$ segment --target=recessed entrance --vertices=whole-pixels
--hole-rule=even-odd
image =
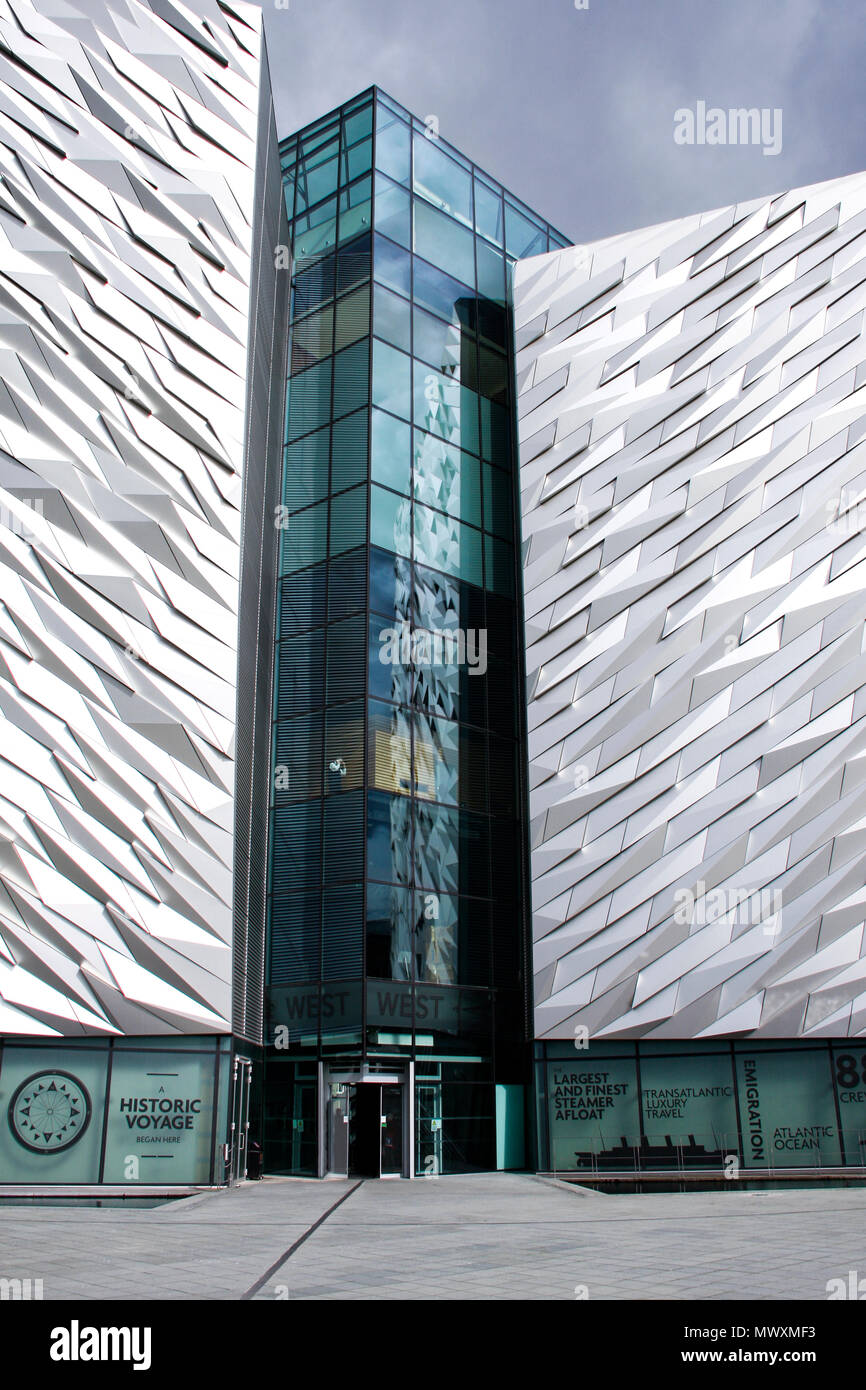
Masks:
[[[406,1088],[401,1078],[390,1075],[385,1078],[336,1075],[332,1072],[328,1087],[328,1143],[327,1170],[332,1174],[369,1178],[408,1177],[405,1115],[404,1115]]]

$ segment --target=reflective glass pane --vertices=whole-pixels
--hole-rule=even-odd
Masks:
[[[460,773],[459,727],[456,723],[417,713],[414,717],[415,747],[415,795],[420,798],[448,804],[457,804]]]
[[[411,803],[404,797],[374,791],[367,794],[367,870],[369,878],[408,884],[411,880]]]
[[[417,426],[437,435],[451,443],[475,453],[479,452],[478,397],[474,392],[463,387],[455,380],[417,363],[414,375],[414,421]]]
[[[337,199],[332,197],[307,214],[295,219],[293,231],[293,254],[298,265],[320,256],[334,246],[336,241],[337,211]]]
[[[330,506],[331,510],[329,552],[331,556],[338,555],[366,542],[366,516],[367,494],[366,484],[332,498]]]
[[[501,303],[505,300],[505,259],[485,242],[477,242],[478,264],[478,293]]]
[[[412,980],[413,905],[411,890],[392,884],[367,882],[366,960],[367,974],[370,978],[383,979]]]
[[[476,296],[471,288],[423,261],[415,261],[414,296],[416,304],[420,304],[446,320],[458,322],[468,327],[472,321]]]
[[[372,133],[373,108],[371,103],[354,111],[345,118],[343,135],[345,144],[349,146],[366,137]]]
[[[339,240],[345,242],[371,226],[371,178],[366,178],[358,181],[340,194]]]
[[[476,178],[475,183],[475,221],[476,229],[489,239],[501,246],[503,242],[504,226],[502,196]]]
[[[414,452],[414,494],[418,500],[476,526],[481,526],[481,502],[480,467],[477,459],[434,436],[416,429]]]
[[[408,192],[379,173],[376,178],[375,199],[375,229],[408,249],[410,245],[410,198]]]
[[[344,152],[341,178],[343,183],[350,182],[368,172],[372,165],[372,140],[368,138],[359,142]]]
[[[373,352],[373,403],[406,419],[411,418],[411,360],[409,356],[382,342],[374,339]]]
[[[416,503],[414,525],[414,553],[417,561],[461,578],[478,586],[482,581],[482,538],[480,532],[449,517]]]
[[[394,417],[374,408],[372,418],[371,475],[375,481],[408,495],[410,490],[411,464],[411,433],[409,425]]]
[[[460,324],[454,321],[446,322],[416,306],[414,310],[414,356],[434,366],[445,375],[456,377],[461,376],[461,357],[463,349],[464,332]],[[471,351],[475,351],[475,338],[470,334]]]
[[[307,313],[333,296],[335,288],[336,260],[333,255],[328,255],[295,275],[293,286],[293,299],[292,310],[295,318]]]
[[[305,634],[285,640],[277,646],[274,715],[276,719],[289,719],[324,705],[324,643],[321,631]]]
[[[378,612],[408,618],[411,601],[411,565],[408,559],[373,547],[370,553],[370,607]],[[398,504],[403,499],[397,498]]]
[[[386,618],[372,613],[369,620],[368,659],[368,672],[369,694],[377,698],[407,705],[411,702],[413,679],[411,665],[412,648],[411,637],[412,630],[408,624],[393,617]]]
[[[505,224],[506,228],[506,248],[509,255],[517,258],[537,255],[547,250],[547,241],[546,230],[531,220],[506,200]]]
[[[353,241],[340,246],[336,258],[336,293],[340,295],[355,287],[370,276],[371,245],[369,235],[358,237]]]
[[[471,231],[417,197],[414,201],[414,227],[413,248],[417,254],[469,286],[475,285],[474,240]]]
[[[304,568],[326,558],[327,540],[327,503],[323,502],[287,518],[280,531],[281,545],[280,570],[284,574]]]
[[[377,284],[374,288],[374,331],[376,335],[408,353],[411,349],[410,302],[382,286]]]
[[[283,503],[292,512],[322,499],[328,492],[328,459],[330,431],[327,427],[307,436],[285,450],[283,474]]]
[[[401,247],[377,235],[375,239],[374,270],[376,280],[385,284],[407,296],[411,294],[411,283],[412,261],[411,255]]]
[[[411,728],[409,714],[401,709],[370,700],[368,717],[369,761],[369,786],[395,793],[409,795],[411,791]]]
[[[376,155],[376,167],[399,183],[408,187],[410,178],[410,134],[409,127],[382,104],[377,103]]]
[[[441,209],[468,225],[472,226],[472,181],[469,173],[447,155],[435,139],[416,132],[414,136],[414,190]]]
[[[487,723],[486,687],[487,651],[487,634],[483,628],[468,631],[447,627],[429,631],[416,626],[411,631],[411,646],[413,689],[412,700],[415,706],[427,712],[481,727]],[[403,646],[408,647],[409,641],[404,639]]]
[[[485,596],[481,588],[416,563],[413,567],[414,584],[413,595],[413,625],[433,629],[456,626],[465,630],[485,627]]]
[[[411,555],[411,504],[407,498],[373,485],[371,492],[371,544],[378,546],[404,556]]]
[[[439,985],[455,985],[461,982],[458,977],[458,898],[441,893],[415,893],[414,943],[415,949],[415,978],[421,982]]]
[[[482,896],[489,894],[490,882],[489,822],[485,817],[469,811],[447,808],[417,801],[414,806],[414,867],[415,881],[419,886]]]
[[[303,800],[320,796],[322,789],[322,764],[321,760],[323,715],[318,712],[274,724],[274,780],[275,796],[282,801]]]

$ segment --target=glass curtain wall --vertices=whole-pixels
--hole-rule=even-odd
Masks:
[[[272,1171],[313,1171],[312,1064],[322,1059],[349,1066],[415,1061],[417,1084],[416,1168],[419,1172],[494,1167],[494,1083],[520,1081],[526,1068],[521,695],[512,346],[508,283],[510,262],[567,243],[430,129],[375,89],[281,144],[283,175],[293,243],[290,372],[287,397],[275,683],[268,974],[269,1028],[267,1167]]]

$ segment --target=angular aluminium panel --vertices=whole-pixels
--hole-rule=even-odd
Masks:
[[[866,175],[857,175],[528,260],[515,268],[529,730],[536,1025],[538,1037],[571,1038],[580,1026],[594,1037],[851,1036],[866,1034],[866,662],[863,655],[866,606]]]
[[[247,419],[248,361],[252,350],[265,351],[272,322],[259,327],[249,305],[257,258],[257,155],[263,107],[270,110],[259,10],[247,4],[197,0],[194,8],[169,0],[0,0],[0,1030],[9,1034],[225,1032],[232,1026],[235,748],[243,489],[261,532],[263,482],[251,489],[243,474],[249,438],[261,449],[266,423]],[[251,582],[248,617],[261,596]]]

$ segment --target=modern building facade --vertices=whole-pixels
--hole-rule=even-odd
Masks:
[[[256,657],[272,630],[275,542],[269,489],[280,465],[285,320],[271,248],[285,223],[260,10],[204,0],[196,20],[170,1],[58,5],[25,2],[0,14],[0,600],[0,844],[0,991],[2,1018],[0,1180],[37,1184],[222,1182],[233,1053],[261,1043],[268,770],[253,757],[270,724],[270,664]]]
[[[718,1165],[730,1154],[748,1167],[862,1165],[866,1132],[866,1077],[858,1040],[866,1024],[862,771],[866,729],[863,495],[866,268],[866,178],[859,175],[644,230],[518,265],[516,291],[533,866],[534,990],[543,1162],[558,1167]]]
[[[280,1172],[409,1175],[523,1164],[528,1092],[528,956],[522,762],[523,715],[510,268],[516,257],[566,244],[557,234],[431,129],[378,90],[370,90],[280,145],[292,241],[291,328],[276,655],[264,1137],[268,1165]]]
[[[268,1173],[399,1177],[525,1166],[586,1176],[648,1171],[866,1167],[864,892],[863,433],[866,177],[853,177],[575,247],[423,121],[374,88],[278,142],[258,8],[201,0],[195,17],[171,0],[21,0],[0,25],[0,1185],[202,1186],[244,1175],[249,1136],[261,1141]]]

